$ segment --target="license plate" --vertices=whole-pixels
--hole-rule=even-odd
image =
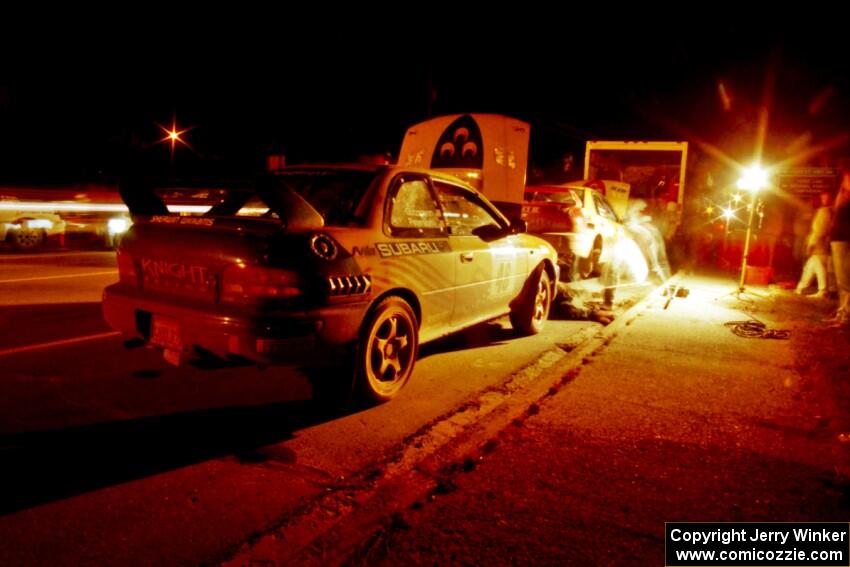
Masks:
[[[152,318],[152,329],[150,342],[155,345],[170,350],[178,351],[182,350],[182,342],[180,332],[180,326],[178,320],[160,316],[154,314]]]

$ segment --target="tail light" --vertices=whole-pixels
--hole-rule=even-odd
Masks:
[[[260,300],[275,299],[286,299],[301,296],[303,292],[299,285],[299,279],[296,273],[286,270],[240,264],[227,267],[223,272],[221,286],[221,301],[233,303],[252,303]]]
[[[119,248],[116,255],[117,259],[117,263],[120,281],[137,285],[138,283],[138,272],[137,274],[135,263],[129,253],[127,253],[124,249]]]
[[[575,206],[569,209],[569,216],[573,222],[576,229],[580,229],[584,228],[585,220],[581,207]]]

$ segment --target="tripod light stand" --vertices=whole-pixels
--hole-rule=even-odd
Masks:
[[[756,204],[756,196],[759,190],[767,185],[767,173],[758,164],[745,169],[742,176],[737,183],[739,189],[750,191],[751,196],[747,227],[742,258],[738,288],[734,295],[746,294],[745,283],[753,221]]]

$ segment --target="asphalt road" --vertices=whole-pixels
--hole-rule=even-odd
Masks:
[[[440,469],[439,483],[407,505],[383,506],[383,517],[369,524],[352,520],[298,558],[298,564],[328,564],[327,555],[338,549],[337,540],[356,542],[339,563],[350,566],[441,565],[576,565],[665,566],[665,522],[847,522],[850,505],[850,434],[849,331],[825,328],[822,321],[835,306],[832,302],[794,295],[777,288],[757,288],[739,298],[728,293],[734,278],[683,276],[678,280],[691,294],[667,304],[663,296],[645,303],[623,327],[613,330],[612,339],[577,366],[569,380],[519,418],[462,454],[462,466]],[[753,316],[772,329],[789,331],[787,340],[738,336],[725,324]],[[257,544],[240,555],[234,565],[247,565],[246,558],[271,560],[286,556],[287,547]],[[804,547],[791,539],[785,549]],[[749,563],[777,565],[779,560]],[[358,528],[365,533],[344,537]]]
[[[121,339],[102,323],[99,301],[102,288],[118,278],[112,252],[60,253],[0,257],[0,378],[3,382],[0,400],[0,447],[6,480],[0,489],[0,562],[7,564],[192,564],[219,559],[253,535],[272,528],[289,512],[352,473],[363,469],[423,427],[490,386],[496,385],[558,343],[595,324],[585,321],[551,320],[542,334],[518,339],[504,320],[423,347],[411,382],[394,402],[359,412],[344,412],[314,401],[314,385],[345,377],[321,375],[294,368],[173,368],[151,350],[124,350]]]

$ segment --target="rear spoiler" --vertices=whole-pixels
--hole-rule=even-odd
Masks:
[[[213,205],[207,215],[214,216],[224,216],[235,215],[251,195],[256,194],[273,212],[277,213],[285,228],[292,231],[317,230],[324,226],[324,217],[302,197],[274,176],[267,175],[257,179],[250,189],[234,187],[222,201]],[[148,217],[171,214],[162,197],[158,195],[153,184],[139,178],[129,178],[119,183],[119,193],[134,219],[138,217]]]
[[[130,179],[123,179],[119,184],[118,188],[119,194],[122,200],[127,206],[132,217],[143,216],[165,215],[170,214],[165,203],[156,193],[152,185],[138,178],[132,178]]]

